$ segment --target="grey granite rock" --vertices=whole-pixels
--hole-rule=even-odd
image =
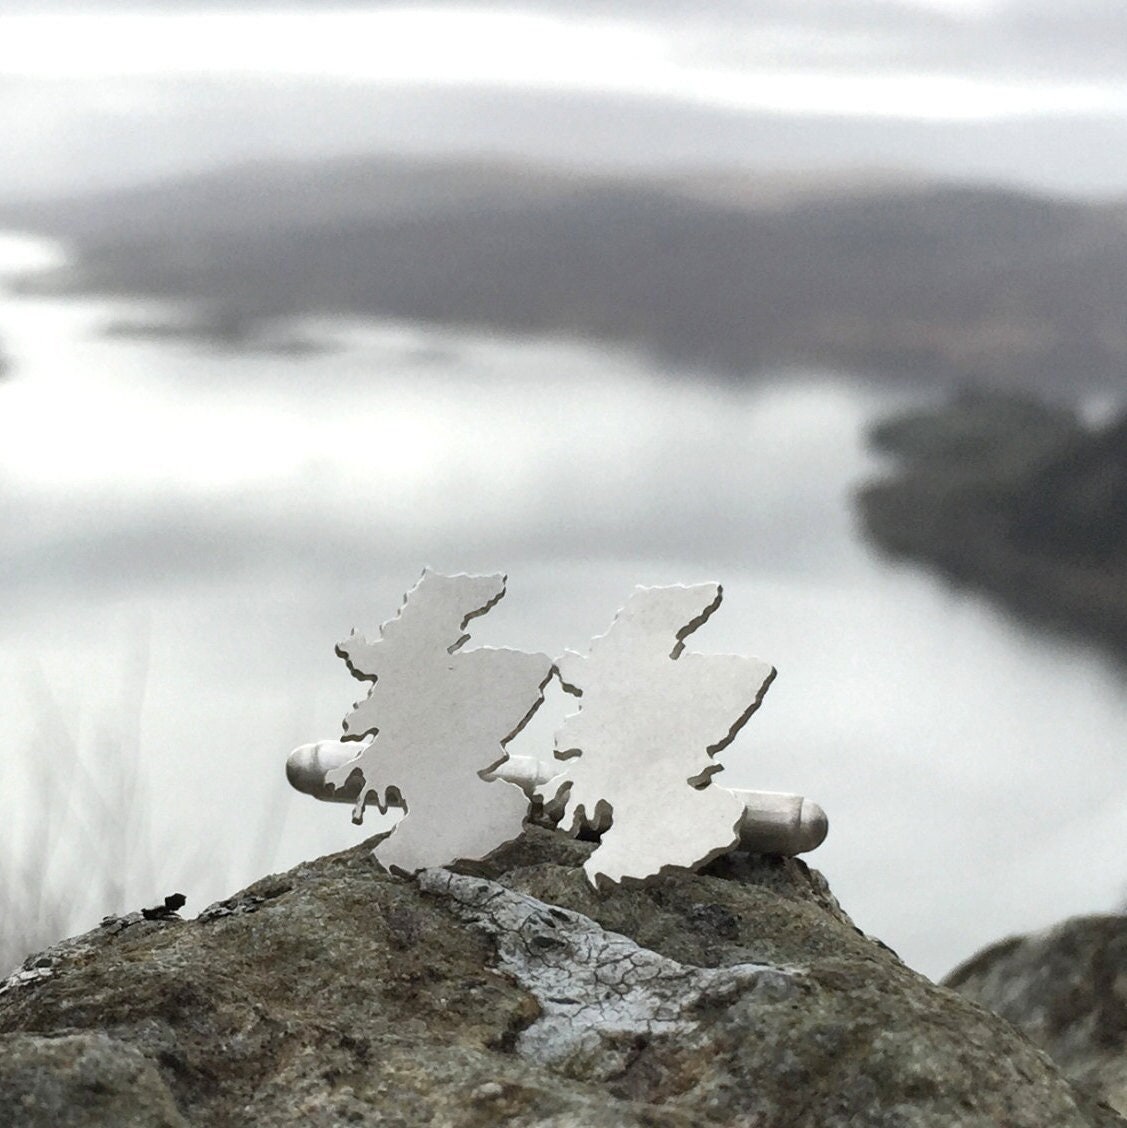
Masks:
[[[117,1105],[105,1124],[278,1125],[602,1126],[792,1128],[1044,1128],[1108,1128],[1125,1122],[1070,1086],[1049,1059],[1001,1018],[909,971],[890,951],[856,931],[819,876],[799,861],[731,855],[699,875],[669,876],[650,886],[595,891],[579,868],[591,847],[549,830],[535,827],[487,862],[404,880],[386,875],[362,846],[263,880],[193,921],[120,918],[41,954],[0,989],[0,1035],[35,1065],[23,1080],[0,1087],[0,1124],[38,1126],[21,1094],[65,1107],[80,1086],[71,1038],[104,1054],[107,1087],[127,1068],[137,1068],[136,1105]]]
[[[965,996],[983,1004],[1009,1020],[1049,1054],[1075,1084],[1127,1115],[1127,914],[1075,918],[1040,934],[1009,939],[984,950],[953,972],[945,982]]]

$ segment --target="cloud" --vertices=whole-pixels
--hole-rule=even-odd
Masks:
[[[366,152],[494,154],[550,163],[624,168],[693,166],[820,171],[863,166],[1031,185],[1066,192],[1121,191],[1125,180],[1119,155],[1127,141],[1127,4],[1103,0],[1056,6],[1039,0],[1000,4],[893,0],[718,0],[705,6],[665,0],[527,0],[511,7],[462,1],[457,11],[488,13],[489,27],[513,26],[512,56],[547,27],[568,30],[559,58],[530,85],[527,59],[510,75],[483,73],[457,82],[441,57],[427,55],[431,22],[410,31],[410,12],[444,12],[441,5],[243,3],[242,47],[227,41],[220,56],[206,53],[235,7],[201,0],[141,6],[118,0],[94,4],[9,0],[0,11],[0,149],[7,158],[0,198],[108,187],[247,159],[328,156]],[[149,22],[149,39],[169,46],[159,13],[210,13],[218,33],[195,37],[206,71],[98,71],[98,51],[76,51],[87,76],[21,72],[33,53],[18,47],[16,31],[40,46],[46,65],[59,66],[57,44],[111,26],[94,18],[100,10]],[[406,15],[398,31],[416,46],[413,78],[392,80],[376,66],[366,75],[366,39],[357,31],[347,52],[333,51],[333,13],[362,17],[392,10]],[[275,27],[276,61],[263,46],[254,59],[255,25],[277,24],[280,17],[321,31],[291,43]],[[121,35],[128,61],[144,68],[143,40]],[[450,33],[449,51],[473,51]],[[550,23],[520,23],[531,13]],[[254,67],[239,71],[244,54]]]
[[[798,68],[845,73],[931,73],[979,79],[1090,83],[1098,79],[1121,81],[1127,57],[1127,7],[1116,0],[1083,0],[1067,5],[1036,0],[938,5],[887,0],[810,0],[799,5],[785,0],[742,2],[708,6],[707,11],[674,3],[651,5],[623,1],[618,7],[632,18],[643,18],[646,12],[679,26],[684,55],[706,66],[746,67],[784,61]]]
[[[746,71],[764,67],[867,76],[908,72],[1042,83],[1120,81],[1127,58],[1127,6],[1116,0],[1076,0],[1068,5],[1038,0],[935,0],[802,0],[713,0],[707,6],[674,0],[523,0],[505,5],[493,0],[461,0],[451,3],[362,0],[325,7],[310,0],[248,0],[236,5],[227,0],[169,0],[157,5],[130,0],[104,0],[96,5],[66,0],[9,0],[0,19],[34,17],[63,17],[92,18],[98,11],[135,16],[205,14],[238,20],[240,12],[253,14],[262,32],[280,20],[309,19],[309,26],[368,13],[396,16],[407,11],[457,22],[474,13],[514,25],[529,15],[567,18],[557,33],[567,38],[581,24],[590,23],[594,48],[600,39],[638,28],[661,36],[674,59],[703,71]],[[56,53],[66,54],[66,22],[53,26]],[[537,51],[539,35],[534,27],[524,51]],[[348,55],[357,45],[341,43],[340,52]],[[327,71],[334,68],[332,55],[322,57]],[[222,56],[227,46],[218,40],[213,47]],[[473,38],[465,40],[469,54],[475,49]],[[18,23],[8,23],[9,40]],[[133,59],[143,63],[143,49]],[[633,61],[622,57],[624,69]]]
[[[254,159],[318,159],[362,153],[456,156],[497,156],[563,167],[674,170],[685,168],[826,173],[859,168],[897,170],[928,176],[1019,184],[1067,194],[1121,192],[1127,184],[1120,154],[1127,148],[1127,115],[1047,115],[999,120],[942,121],[749,112],[633,96],[486,88],[373,87],[349,83],[206,80],[172,82],[154,78],[95,82],[0,81],[0,148],[9,158],[0,187],[0,200],[110,188]]]

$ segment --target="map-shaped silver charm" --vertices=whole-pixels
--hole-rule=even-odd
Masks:
[[[756,658],[686,652],[683,641],[718,608],[723,594],[719,583],[688,586],[637,588],[606,634],[594,639],[587,656],[568,651],[556,664],[564,688],[581,697],[580,710],[567,719],[556,737],[556,756],[565,762],[560,773],[539,789],[547,803],[564,808],[563,825],[574,833],[586,826],[601,834],[601,841],[583,867],[592,883],[651,878],[670,868],[696,868],[738,845],[745,804],[732,792],[710,782],[722,766],[712,758],[728,745],[758,706],[776,671]]]
[[[356,677],[373,683],[368,695],[345,718],[346,741],[373,737],[351,760],[326,772],[325,782],[341,788],[359,772],[363,777],[353,816],[358,823],[369,799],[385,812],[389,806],[406,806],[406,813],[388,837],[375,846],[375,857],[386,867],[408,872],[457,860],[482,857],[520,834],[529,805],[521,788],[497,778],[484,779],[506,759],[505,744],[521,730],[539,706],[554,665],[547,655],[495,648],[463,649],[469,620],[487,612],[505,593],[505,576],[445,576],[427,570],[406,597],[397,616],[382,626],[374,643],[355,633],[336,648]]]
[[[583,868],[594,885],[652,878],[672,869],[695,869],[735,847],[754,853],[793,855],[816,849],[829,826],[822,808],[803,796],[723,788],[712,777],[723,768],[716,758],[756,710],[776,671],[756,658],[686,652],[685,641],[721,604],[719,584],[636,589],[606,634],[594,639],[586,656],[569,651],[554,663],[544,654],[492,648],[464,649],[469,621],[488,612],[505,593],[505,576],[445,576],[427,570],[373,643],[355,634],[336,648],[354,675],[372,686],[344,719],[345,738],[302,745],[290,754],[285,771],[294,788],[322,800],[353,804],[353,820],[361,823],[366,803],[407,812],[374,849],[384,866],[407,874],[459,860],[482,858],[520,835],[533,798],[543,801],[542,815],[574,833],[590,829],[600,840]],[[505,747],[538,709],[553,671],[581,704],[557,733],[554,757],[509,756]]]

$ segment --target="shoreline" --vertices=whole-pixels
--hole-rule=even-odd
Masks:
[[[1121,504],[1114,477],[1120,458],[1120,425],[1087,426],[1071,411],[1003,397],[964,396],[936,409],[894,417],[875,427],[869,443],[894,459],[890,472],[859,487],[854,498],[863,535],[886,557],[918,564],[958,586],[976,590],[1030,625],[1099,645],[1127,668],[1127,557],[1120,550],[1115,509]],[[1088,514],[1082,527],[1073,517],[1076,493],[1093,491],[1090,482],[1107,483],[1106,511]]]

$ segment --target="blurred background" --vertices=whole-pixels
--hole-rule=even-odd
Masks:
[[[354,627],[373,635],[423,569],[508,572],[509,596],[474,627],[474,642],[558,653],[604,631],[634,585],[721,580],[727,598],[692,646],[761,655],[780,671],[761,709],[726,754],[722,783],[808,794],[829,811],[831,835],[812,858],[856,922],[936,977],[989,942],[1079,913],[1121,909],[1127,896],[1127,425],[1120,421],[1127,366],[1127,11],[1117,0],[768,0],[347,4],[0,0],[0,965],[101,918],[184,892],[195,912],[269,870],[354,843],[380,825],[289,791],[282,766],[293,745],[338,735],[342,716],[362,691],[332,649]],[[566,705],[554,686],[541,714],[510,750],[543,755]]]

